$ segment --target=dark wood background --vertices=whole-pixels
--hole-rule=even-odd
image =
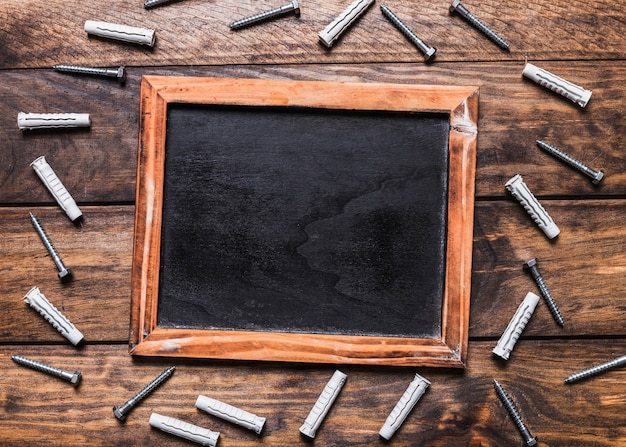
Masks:
[[[492,379],[497,378],[512,395],[533,434],[550,446],[613,446],[626,444],[626,368],[566,387],[562,381],[570,373],[611,359],[626,352],[626,270],[625,241],[626,181],[624,156],[626,59],[626,7],[621,1],[543,0],[528,2],[467,0],[463,4],[511,43],[511,53],[502,51],[457,16],[448,15],[449,1],[416,2],[401,0],[379,2],[329,51],[319,44],[317,35],[350,1],[304,1],[300,19],[291,16],[234,33],[227,26],[235,19],[278,6],[274,1],[226,1],[184,0],[147,11],[140,0],[34,0],[22,1],[0,0],[0,248],[2,268],[0,283],[0,445],[186,445],[184,441],[151,429],[147,422],[152,410],[222,432],[221,446],[289,446],[313,444],[327,446],[459,446],[522,445],[522,439],[493,390]],[[143,74],[463,85],[480,85],[480,103],[472,291],[468,369],[462,370],[344,367],[348,381],[313,443],[303,440],[297,431],[336,366],[130,358],[127,351],[140,81]],[[527,291],[538,291],[521,263],[534,256],[565,318],[565,328],[558,327],[542,300],[507,364],[495,360],[490,351]],[[556,241],[549,242],[516,201],[506,194],[503,183],[519,172],[563,231]],[[28,165],[44,154],[86,214],[83,227],[73,227]],[[377,432],[416,371],[433,382],[430,388],[390,443],[380,441]],[[89,130],[21,133],[16,124],[18,112],[90,112],[93,124]],[[268,418],[262,437],[199,412],[193,405],[198,394],[205,394]],[[87,345],[75,349],[21,299],[35,285],[85,334]],[[99,20],[157,29],[154,50],[86,37],[84,20]],[[594,92],[585,110],[520,76],[526,60]],[[125,424],[117,422],[110,408],[122,404],[170,364],[178,365],[173,377],[132,412]],[[534,140],[543,138],[607,174],[599,186],[539,150]],[[58,74],[49,67],[57,63],[128,67],[129,77],[124,87],[111,80]],[[84,381],[76,390],[64,382],[15,365],[9,358],[17,353],[66,369],[82,369]],[[74,282],[61,286],[52,263],[28,220],[29,210],[39,217],[67,265],[75,270]],[[439,49],[434,64],[425,65],[418,51],[379,13],[381,3],[389,7],[425,41]]]

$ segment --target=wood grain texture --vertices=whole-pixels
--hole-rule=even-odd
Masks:
[[[123,345],[90,345],[79,351],[65,346],[48,346],[46,351],[30,346],[5,345],[0,348],[0,394],[5,417],[0,418],[0,434],[5,442],[19,441],[31,445],[112,445],[186,445],[183,441],[150,428],[147,422],[152,411],[221,432],[220,445],[241,447],[261,445],[290,447],[310,444],[297,431],[335,368],[331,366],[308,367],[300,365],[261,363],[236,363],[231,365],[207,361],[145,360],[130,359]],[[615,391],[626,375],[626,369],[617,369],[578,384],[565,385],[562,380],[574,371],[611,359],[626,349],[623,339],[603,344],[592,341],[552,341],[522,340],[508,363],[504,365],[491,354],[492,342],[471,342],[469,352],[470,366],[463,374],[437,369],[418,369],[419,374],[431,381],[431,385],[389,444],[378,437],[378,432],[387,416],[412,379],[416,370],[344,366],[339,369],[348,375],[346,384],[316,436],[315,444],[330,446],[396,445],[401,446],[428,445],[521,445],[521,437],[493,390],[492,379],[496,379],[506,388],[532,433],[546,446],[615,446],[626,440],[623,396]],[[265,429],[260,435],[220,420],[196,409],[193,403],[201,393],[267,418]],[[122,404],[171,364],[177,368],[172,377],[136,407],[122,424],[113,415],[111,407]],[[63,381],[14,364],[9,357],[18,354],[65,369],[82,371],[82,383],[76,388]]]
[[[380,13],[378,1],[331,51],[318,44],[317,33],[348,5],[348,0],[302,2],[302,17],[286,17],[235,33],[227,29],[230,21],[279,5],[272,0],[215,1],[181,0],[149,11],[142,9],[143,0],[24,0],[0,0],[0,268],[0,303],[3,307],[0,327],[0,445],[188,445],[183,441],[151,429],[147,422],[152,410],[222,431],[221,446],[286,446],[318,444],[328,446],[489,446],[522,445],[522,439],[492,389],[493,377],[505,385],[541,446],[613,446],[626,444],[623,367],[570,387],[562,384],[564,376],[624,354],[625,285],[624,224],[626,187],[624,147],[626,63],[626,5],[608,0],[463,1],[463,5],[511,43],[511,53],[504,52],[460,18],[447,13],[451,1],[417,2],[394,0],[384,1],[419,37],[439,50],[433,64],[424,64],[421,55]],[[419,369],[433,384],[390,443],[382,443],[376,433],[416,370],[347,366],[348,382],[313,443],[303,441],[297,431],[335,366],[175,360],[178,369],[173,378],[138,407],[124,425],[115,420],[110,407],[120,405],[172,363],[165,359],[136,360],[127,355],[141,75],[159,75],[480,86],[480,97],[468,370]],[[565,328],[558,328],[542,300],[506,365],[497,361],[490,352],[525,293],[537,289],[521,262],[536,255],[542,273],[565,318]],[[268,417],[267,431],[262,437],[207,416],[192,407],[200,392]],[[44,154],[87,215],[83,229],[72,226],[28,165]],[[563,231],[551,244],[504,188],[504,182],[519,172]],[[16,124],[18,112],[90,112],[93,124],[89,131],[21,133]],[[36,284],[85,334],[87,345],[75,349],[21,299]],[[88,18],[155,28],[158,40],[154,50],[88,37],[82,27]],[[594,92],[585,110],[520,76],[526,60]],[[64,260],[75,270],[75,281],[62,288],[52,262],[28,222],[28,210],[38,215]],[[12,363],[10,354],[22,354],[65,369],[82,368],[85,379],[79,389]],[[536,148],[535,139],[544,139],[607,175],[598,186]],[[56,73],[50,67],[58,63],[128,67],[128,83]]]

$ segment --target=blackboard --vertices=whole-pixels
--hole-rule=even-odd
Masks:
[[[392,85],[149,77],[142,84],[142,132],[140,144],[133,288],[131,351],[135,354],[243,359],[463,366],[467,333],[471,231],[473,200],[475,121],[476,89],[443,87],[439,101],[453,93],[454,109],[420,108],[424,87]],[[428,87],[428,94],[437,98],[436,88]],[[405,105],[389,107],[393,98]],[[165,101],[155,101],[155,88]]]

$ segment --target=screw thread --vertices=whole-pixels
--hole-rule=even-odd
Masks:
[[[564,326],[564,320],[556,303],[548,289],[546,284],[541,275],[537,275],[535,278],[537,284],[543,296],[550,311],[554,318],[560,326]]]
[[[45,373],[49,375],[61,378],[74,384],[75,385],[77,384],[80,378],[80,372],[78,371],[74,373],[62,370],[31,359],[26,358],[18,355],[14,355],[10,358],[15,362],[21,365],[37,371]]]
[[[173,366],[164,371],[134,396],[121,406],[113,408],[114,413],[117,418],[121,420],[125,419],[127,413],[137,404],[151,393],[174,373],[175,367]]]
[[[59,270],[67,270],[64,264],[59,256],[50,239],[38,220],[31,212],[30,215],[31,221],[35,229],[43,243],[53,260]]]
[[[597,375],[609,369],[626,364],[626,356],[622,356],[613,360],[596,366],[582,371],[574,374],[565,379],[565,383],[572,383],[592,376]]]
[[[247,17],[241,19],[231,23],[230,28],[233,29],[239,29],[248,26],[277,17],[284,14],[294,11],[298,14],[298,9],[299,7],[297,1],[294,1],[286,5],[270,10],[266,11]]]
[[[484,23],[467,10],[464,6],[460,4],[456,4],[455,11],[458,11],[461,16],[465,18],[468,22],[484,34],[495,43],[502,48],[508,51],[510,49],[508,43],[501,37],[493,31]]]
[[[537,439],[533,437],[523,421],[513,402],[499,382],[494,379],[494,387],[497,394],[519,430],[528,446],[533,446],[537,444]]]
[[[403,23],[388,7],[381,5],[381,10],[384,16],[394,24],[401,33],[411,41],[414,45],[420,49],[423,53],[428,55],[428,58],[434,54],[434,49],[429,46],[424,42]]]

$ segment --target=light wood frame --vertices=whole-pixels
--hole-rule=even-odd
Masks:
[[[390,84],[152,76],[144,76],[141,86],[140,124],[132,282],[130,351],[133,355],[350,364],[370,364],[404,366],[465,367],[467,354],[472,254],[475,166],[479,91],[477,87],[404,85]],[[449,141],[448,220],[445,282],[442,313],[441,337],[435,339],[346,335],[287,333],[162,328],[157,326],[161,230],[167,112],[168,104],[209,104],[213,105],[303,107],[326,109],[444,113],[449,115],[450,128]]]

